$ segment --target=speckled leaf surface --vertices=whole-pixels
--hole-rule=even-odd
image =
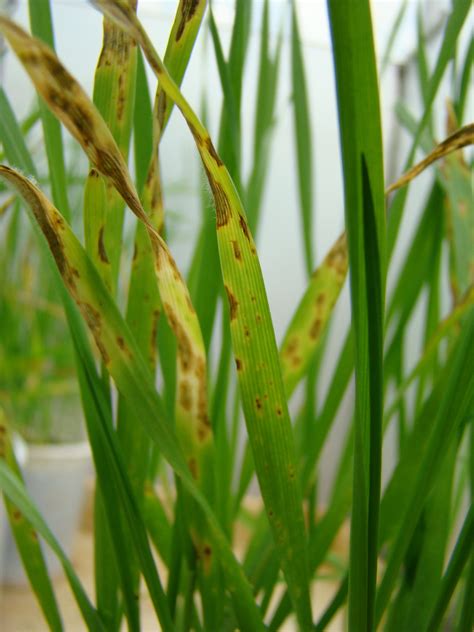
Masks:
[[[222,273],[229,303],[232,340],[247,426],[254,456],[258,478],[280,558],[301,627],[305,629],[311,626],[311,609],[309,597],[305,530],[297,472],[296,454],[272,323],[262,275],[255,247],[242,206],[234,185],[207,132],[168,74],[136,17],[122,2],[114,3],[101,1],[94,3],[125,27],[141,45],[145,55],[165,91],[181,110],[191,130],[202,159],[215,201],[218,242]]]

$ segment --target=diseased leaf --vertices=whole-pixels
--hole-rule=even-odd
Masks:
[[[249,437],[252,443],[257,472],[270,523],[280,555],[281,562],[301,627],[305,629],[311,627],[311,610],[308,587],[309,581],[305,554],[306,542],[294,444],[273,329],[261,271],[255,247],[237,191],[206,130],[168,74],[137,18],[122,2],[113,3],[101,0],[94,3],[124,27],[136,38],[163,88],[181,110],[193,135],[207,174],[216,205],[218,242],[221,267],[229,303],[232,338]]]
[[[425,170],[429,166],[438,160],[461,148],[474,144],[474,124],[469,124],[456,131],[442,142],[423,160],[413,167],[394,183],[390,185],[386,191],[387,195],[396,190],[404,186]]]
[[[288,398],[292,395],[294,389],[300,380],[307,372],[309,364],[321,339],[323,333],[344,283],[348,268],[347,245],[346,236],[344,232],[334,244],[319,267],[314,272],[303,297],[300,302],[284,337],[280,352],[280,357],[286,394]]]
[[[45,236],[67,289],[77,304],[95,340],[105,366],[115,382],[120,393],[134,404],[137,418],[175,470],[183,484],[199,505],[205,516],[215,549],[227,579],[227,584],[234,598],[242,629],[250,631],[263,630],[263,625],[249,585],[229,546],[227,539],[221,530],[209,505],[197,488],[190,472],[160,398],[156,391],[149,371],[126,324],[81,245],[61,215],[34,184],[10,167],[0,165],[0,175],[18,189],[31,208],[40,228]]]

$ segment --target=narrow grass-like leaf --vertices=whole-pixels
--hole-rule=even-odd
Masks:
[[[282,565],[300,624],[304,630],[311,626],[311,610],[308,587],[308,578],[305,554],[306,542],[291,426],[278,359],[278,354],[261,272],[255,248],[240,200],[230,177],[218,155],[207,132],[168,74],[136,17],[122,2],[114,3],[100,1],[95,4],[129,30],[137,40],[163,88],[181,110],[190,128],[203,161],[216,204],[218,243],[222,270],[230,307],[231,331],[249,437],[252,443],[257,472],[270,523],[281,558]]]
[[[37,532],[29,521],[11,500],[6,496],[4,498],[10,525],[21,558],[32,588],[37,598],[46,620],[52,631],[62,631],[63,627],[51,580],[49,576],[44,557],[40,545]],[[17,478],[22,481],[21,472],[14,453],[10,432],[4,412],[0,407],[0,458]]]
[[[413,167],[394,183],[389,186],[387,190],[388,194],[404,186],[425,170],[429,166],[438,160],[461,148],[465,147],[474,143],[474,124],[469,124],[458,130],[451,135],[442,142],[424,159]]]
[[[313,201],[313,146],[309,102],[307,93],[303,54],[295,4],[292,1],[291,12],[291,61],[292,95],[294,119],[298,178],[303,240],[305,251],[306,272],[309,276],[313,270]]]
[[[90,602],[71,564],[39,513],[28,497],[25,487],[18,478],[4,462],[0,459],[0,487],[10,500],[24,515],[51,548],[59,559],[87,626],[93,632],[105,632],[105,629],[97,613]]]
[[[444,575],[442,581],[431,616],[425,629],[429,632],[439,629],[443,615],[449,603],[450,598],[453,593],[464,567],[473,554],[472,544],[474,539],[474,506],[471,505],[464,521],[462,529]]]
[[[330,249],[324,260],[314,273],[286,332],[281,346],[280,357],[286,394],[290,397],[300,380],[307,372],[310,361],[314,354],[341,290],[346,277],[348,265],[346,237],[344,233]]]
[[[134,612],[138,605],[136,579],[133,574],[127,547],[124,539],[125,533],[124,524],[128,525],[128,535],[133,543],[149,592],[153,604],[163,630],[172,630],[173,627],[165,596],[150,549],[144,524],[121,458],[117,440],[110,419],[107,419],[110,411],[100,380],[89,360],[83,356],[80,340],[74,339],[75,345],[82,362],[77,369],[80,382],[84,385],[83,392],[89,392],[91,397],[83,400],[85,415],[88,425],[88,430],[101,492],[100,497],[107,515],[110,534],[115,547],[116,559],[123,585],[123,596],[128,619],[129,627],[139,629],[138,612]],[[123,515],[118,509],[123,509]]]
[[[440,169],[441,173],[440,179],[447,193],[445,208],[446,212],[446,230],[449,247],[450,284],[454,302],[458,303],[463,295],[474,282],[474,209],[472,197],[472,170],[465,161],[461,153],[447,156]]]
[[[252,233],[256,234],[261,213],[261,205],[264,185],[271,156],[270,152],[275,113],[275,106],[277,99],[278,80],[282,38],[280,34],[273,57],[270,52],[270,26],[269,5],[268,0],[264,0],[262,8],[262,17],[258,85],[255,107],[254,138],[253,143],[253,161],[246,192],[246,200],[249,225]]]
[[[0,137],[7,157],[10,162],[30,175],[37,177],[37,172],[25,143],[24,138],[17,122],[10,104],[2,88],[0,88]]]
[[[408,6],[408,0],[402,0],[399,7],[396,17],[392,26],[382,58],[380,73],[382,77],[389,64],[393,48]]]
[[[344,172],[345,212],[348,237],[351,275],[351,300],[354,331],[356,384],[356,417],[354,455],[353,507],[351,525],[351,551],[349,593],[349,625],[355,629],[372,629],[377,567],[377,539],[380,484],[383,381],[382,372],[385,265],[385,224],[382,145],[378,87],[369,2],[353,2],[328,1],[335,67],[341,143]]]
[[[92,264],[87,257],[82,247],[60,214],[34,185],[9,167],[1,166],[1,175],[19,189],[28,201],[46,238],[68,291],[74,298],[100,350],[104,364],[116,383],[118,391],[135,403],[137,419],[141,421],[152,439],[159,445],[162,452],[179,476],[183,484],[195,499],[205,514],[215,548],[227,578],[227,585],[236,602],[236,612],[243,630],[261,630],[263,625],[247,581],[231,550],[228,542],[221,530],[208,503],[196,487],[160,398],[155,389],[149,372],[128,328]]]
[[[170,34],[163,60],[168,71],[177,85],[181,85],[202,21],[208,0],[180,0]],[[167,99],[162,89],[158,86],[156,101],[159,105],[157,111],[161,113],[159,122],[161,133],[163,132],[169,119],[174,104],[172,100]]]
[[[446,449],[456,430],[464,422],[474,397],[474,360],[471,351],[474,340],[474,313],[471,311],[458,338],[451,366],[447,366],[448,376],[443,379],[440,401],[434,401],[432,407],[436,413],[434,421],[431,420],[430,415],[425,415],[431,427],[430,435],[427,441],[423,456],[416,470],[416,479],[412,482],[409,495],[404,503],[405,508],[401,513],[401,519],[397,521],[397,531],[395,540],[389,555],[385,572],[377,593],[376,622],[380,621],[392,591],[400,565],[423,506],[423,500],[433,484],[433,476],[446,453]]]
[[[474,38],[471,38],[469,45],[466,51],[461,75],[459,83],[457,99],[455,104],[456,116],[459,122],[462,123],[463,121],[466,101],[468,93],[474,64]]]
[[[425,103],[425,112],[419,123],[404,170],[405,172],[411,167],[420,139],[431,116],[431,109],[444,73],[449,62],[455,54],[455,50],[459,35],[471,6],[470,0],[456,0],[447,21],[438,55],[431,77]],[[408,191],[404,189],[396,194],[391,205],[387,225],[387,251],[390,258],[395,245]]]
[[[45,146],[49,167],[48,171],[51,181],[52,198],[55,204],[61,211],[65,218],[69,221],[71,214],[68,196],[63,141],[59,122],[51,113],[44,103],[39,103],[39,109],[42,122]],[[32,33],[47,44],[54,50],[54,39],[50,4],[50,0],[29,0],[29,14]]]

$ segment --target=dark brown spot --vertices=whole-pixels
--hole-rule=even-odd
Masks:
[[[335,271],[340,278],[344,277],[347,271],[348,260],[347,257],[347,242],[345,232],[338,240],[327,256],[326,261],[327,265]]]
[[[299,339],[296,337],[292,337],[285,346],[284,350],[284,354],[288,356],[291,356],[295,354],[299,346]]]
[[[104,240],[104,226],[101,226],[98,237],[98,251],[99,259],[104,263],[108,264],[110,262],[109,261],[105,247]]]
[[[199,442],[203,442],[209,437],[211,430],[210,422],[206,414],[201,419],[200,417],[200,422],[197,428],[197,437]]]
[[[194,359],[191,343],[189,337],[182,326],[179,322],[171,306],[167,303],[163,303],[163,308],[166,314],[169,324],[175,335],[178,346],[178,357],[182,370],[186,372],[186,371],[190,370]]]
[[[192,406],[192,395],[190,383],[186,380],[183,380],[179,386],[179,402],[183,409],[189,412]]]
[[[247,325],[244,325],[244,329],[243,330],[245,338],[250,339],[250,331]]]
[[[158,124],[160,130],[163,128],[164,120],[167,107],[167,98],[165,92],[161,91],[158,96],[157,111]]]
[[[236,260],[241,261],[242,259],[242,255],[238,242],[234,240],[231,240],[232,245],[233,249],[234,256]]]
[[[195,127],[190,121],[187,121],[187,124],[195,140],[198,144],[198,145],[203,146],[204,141],[202,136]]]
[[[193,457],[191,457],[188,462],[188,466],[192,475],[195,480],[197,480],[198,476],[198,467],[197,460]]]
[[[118,345],[122,351],[125,350],[125,342],[123,337],[119,336],[116,339]]]
[[[257,410],[262,410],[262,402],[260,398],[258,397],[256,397],[255,400],[255,402]]]
[[[225,285],[225,289],[227,294],[230,312],[230,319],[231,321],[235,319],[237,315],[237,311],[239,303],[227,285]]]
[[[277,415],[277,416],[281,417],[283,414],[282,408],[281,407],[277,407],[275,411]]]
[[[205,138],[205,143],[207,150],[213,159],[214,161],[219,167],[223,165],[223,163],[218,154],[214,146],[210,137]]]
[[[137,258],[138,254],[138,246],[136,241],[134,245],[133,256],[133,262],[135,262]]]
[[[326,299],[326,294],[323,292],[322,292],[318,294],[316,298],[316,304],[319,308],[320,307],[325,303]]]
[[[19,510],[15,508],[12,512],[12,518],[14,522],[19,522],[22,518],[22,514]]]
[[[100,176],[99,172],[94,168],[91,168],[89,173],[89,177],[91,178],[98,179]]]
[[[210,184],[214,199],[216,212],[216,221],[218,229],[227,224],[231,217],[231,207],[227,195],[221,185],[215,180],[210,172],[206,170],[208,175],[208,179]]]
[[[46,67],[53,78],[61,87],[63,89],[67,91],[71,91],[75,85],[75,81],[67,70],[62,65],[52,53],[43,55],[43,60]]]
[[[150,364],[153,369],[155,367],[156,359],[156,344],[157,330],[160,313],[160,309],[154,309],[152,315],[152,321],[150,339]]]
[[[236,367],[237,371],[241,371],[243,367],[242,362],[239,358],[235,358]]]
[[[181,7],[181,17],[176,33],[175,37],[176,41],[179,41],[183,35],[186,25],[192,18],[199,4],[199,0],[183,0]]]
[[[249,230],[248,225],[245,218],[241,215],[239,215],[239,223],[242,231],[249,242],[250,242],[251,239]]]
[[[322,320],[319,318],[317,318],[312,325],[309,332],[309,336],[314,340],[318,338],[321,331],[322,325]]]
[[[258,312],[255,317],[257,323],[260,323],[262,320],[262,318],[260,314]]]

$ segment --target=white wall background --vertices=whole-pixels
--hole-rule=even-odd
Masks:
[[[275,135],[258,243],[260,256],[277,337],[280,340],[305,287],[305,280],[297,204],[296,171],[292,136],[293,124],[290,97],[289,41],[286,34],[283,46]],[[297,4],[303,41],[312,114],[314,150],[315,236],[318,262],[343,228],[343,200],[339,153],[336,105],[326,5],[322,0],[299,0]],[[166,200],[172,221],[171,246],[180,268],[186,270],[199,224],[198,190],[206,184],[200,179],[197,155],[188,130],[175,111],[162,146]],[[91,92],[95,67],[101,45],[101,16],[84,0],[52,0],[57,49],[60,57],[87,90]],[[410,2],[402,28],[397,38],[390,65],[381,84],[383,121],[387,164],[398,174],[407,138],[397,127],[392,113],[398,90],[398,66],[409,58],[416,46],[416,12],[418,3]],[[198,111],[204,84],[209,87],[211,135],[216,136],[221,100],[220,85],[210,43],[205,56],[202,33],[185,78],[182,91]],[[247,157],[251,147],[258,61],[258,31],[262,2],[257,0],[244,90],[243,129]],[[159,51],[163,51],[176,6],[175,1],[139,0],[139,14]],[[30,82],[12,54],[4,58],[3,84],[20,117],[28,112],[34,97]],[[398,0],[372,0],[377,51],[382,54],[399,5]],[[340,446],[341,426],[348,422],[352,405],[350,392],[345,400],[338,422],[322,461],[324,499]],[[333,359],[344,338],[350,311],[347,286],[338,306],[330,340]],[[213,2],[224,45],[228,44],[233,16],[233,1],[227,0]],[[450,0],[430,0],[424,3],[424,13],[428,29],[434,28],[449,10]],[[288,31],[288,3],[283,0],[272,0],[272,31],[276,35],[282,23]],[[408,68],[406,94],[414,114],[421,113],[414,72]],[[401,229],[403,237],[394,260],[396,265],[416,221],[416,212],[406,214]],[[28,27],[28,9],[26,0],[19,0],[14,19]],[[322,393],[326,389],[333,369],[330,360],[324,369],[320,385]],[[416,209],[422,187],[411,193],[408,209]],[[392,154],[394,134],[400,138],[402,154],[398,157]],[[439,100],[439,137],[444,134],[442,96]],[[391,468],[391,442],[387,443],[385,476]],[[436,36],[429,48],[431,59],[435,55],[439,42]],[[416,357],[417,343],[415,330],[411,363]],[[155,83],[150,73],[150,85],[153,91]]]

